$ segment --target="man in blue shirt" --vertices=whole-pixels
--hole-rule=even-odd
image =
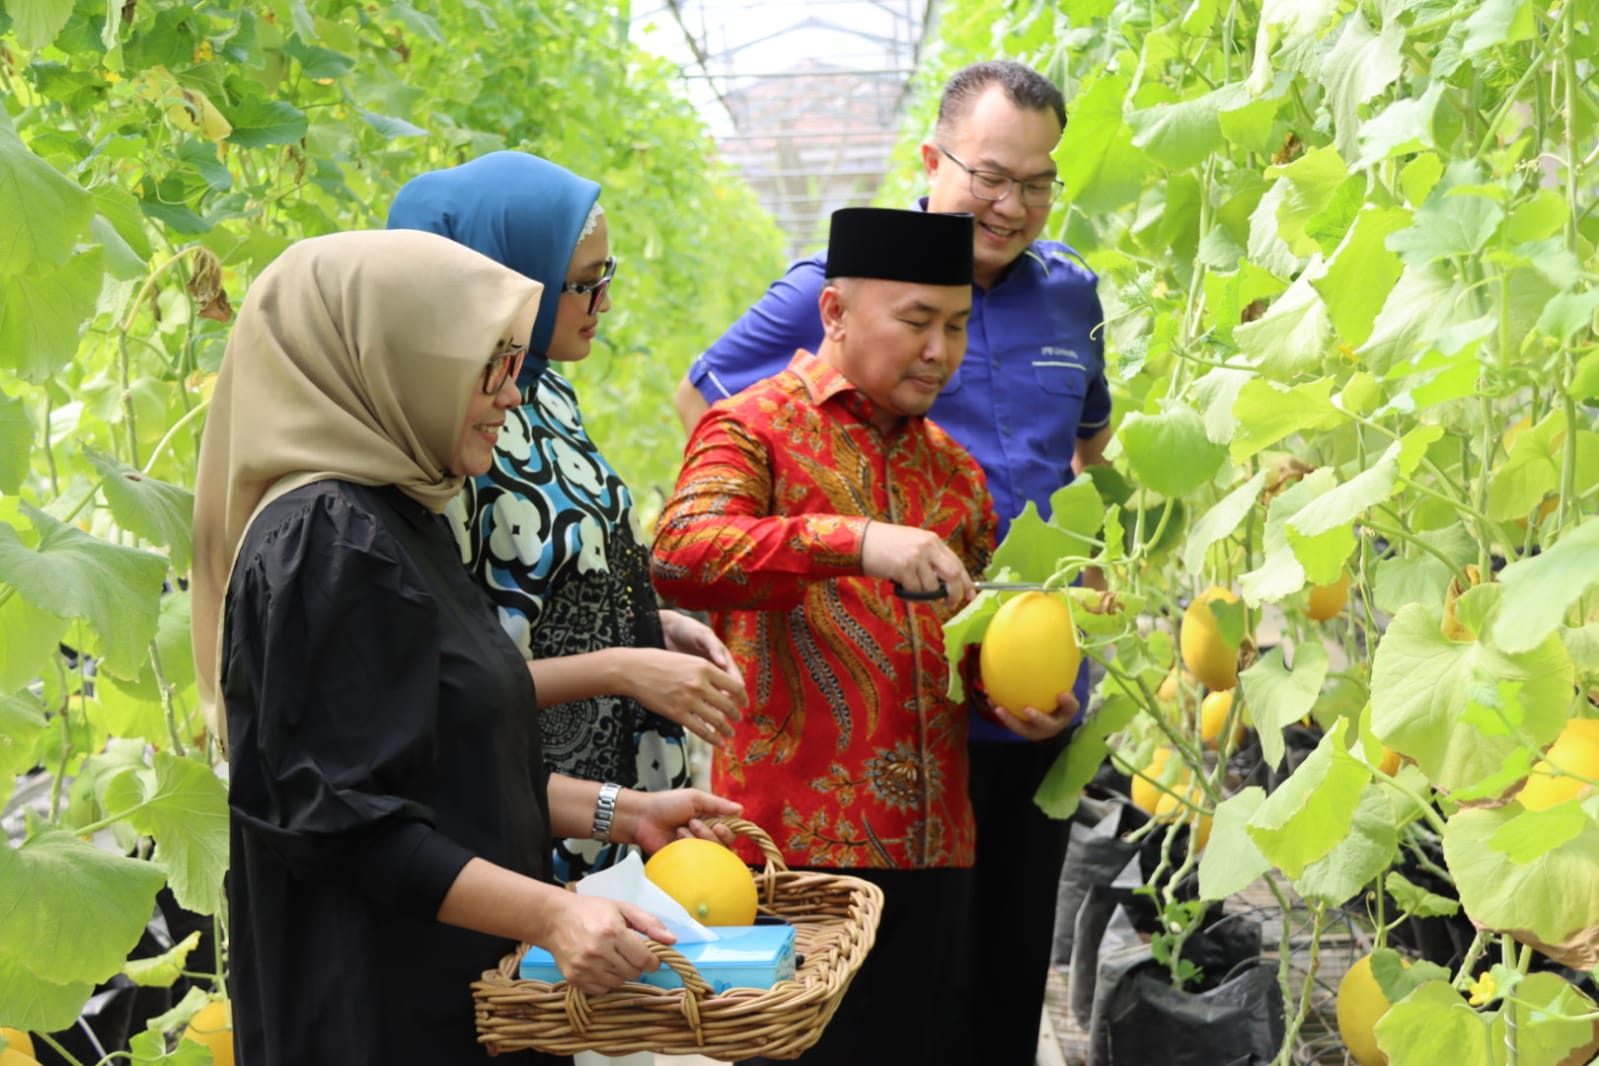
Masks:
[[[989,61],[963,69],[945,87],[933,136],[920,149],[930,188],[925,210],[973,214],[974,282],[966,359],[929,414],[975,457],[986,473],[1003,532],[1030,500],[1047,516],[1050,495],[1088,464],[1101,463],[1110,434],[1111,403],[1104,370],[1103,317],[1094,275],[1065,244],[1039,239],[1061,187],[1052,155],[1066,124],[1063,97],[1050,82],[1021,64]],[[976,969],[969,979],[972,1017],[981,1028],[980,1061],[997,1066],[1033,1066],[1053,927],[1056,888],[1067,842],[1067,824],[1046,818],[1031,799],[1061,743],[1030,744],[992,721],[973,715],[971,734],[971,796],[977,819]],[[690,431],[707,406],[785,368],[797,349],[816,350],[824,335],[817,301],[824,284],[823,256],[800,261],[690,367],[673,401]],[[1079,680],[1078,700],[1086,706],[1086,675]]]

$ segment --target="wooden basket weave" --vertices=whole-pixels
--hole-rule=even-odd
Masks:
[[[632,981],[603,996],[588,996],[567,982],[551,983],[519,978],[521,961],[529,946],[525,943],[472,985],[480,1043],[492,1054],[530,1049],[561,1055],[590,1050],[609,1055],[650,1052],[678,1055],[698,1054],[730,1062],[751,1057],[794,1058],[817,1041],[874,941],[884,900],[879,887],[849,876],[789,870],[769,836],[755,824],[735,817],[714,819],[755,842],[767,860],[763,871],[754,873],[762,913],[782,916],[796,928],[796,954],[804,957],[793,981],[781,981],[769,989],[735,988],[716,994],[681,953],[656,942],[648,942],[652,951],[683,978],[684,988],[667,990]]]

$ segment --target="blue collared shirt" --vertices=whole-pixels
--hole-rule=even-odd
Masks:
[[[1048,518],[1050,495],[1073,480],[1072,461],[1077,440],[1091,437],[1110,423],[1111,401],[1105,373],[1102,308],[1096,291],[1097,277],[1065,243],[1037,240],[988,290],[975,285],[965,360],[928,413],[984,468],[1000,524],[999,537],[1030,500]],[[797,349],[817,351],[824,336],[817,302],[825,283],[825,255],[796,261],[765,295],[690,366],[689,379],[711,404],[785,369]],[[1020,740],[1011,731],[974,714],[970,732],[973,740]],[[1087,706],[1087,672],[1084,668],[1075,687],[1080,704]]]
[[[1000,535],[1029,500],[1047,517],[1051,494],[1074,478],[1071,464],[1077,439],[1091,437],[1110,423],[1111,403],[1105,372],[1101,306],[1095,289],[1097,278],[1065,244],[1038,240],[989,290],[974,286],[966,357],[929,413],[984,469],[1001,523]],[[797,261],[750,310],[692,364],[688,377],[708,402],[716,402],[783,370],[797,349],[817,351],[823,336],[817,301],[824,284],[825,256]]]

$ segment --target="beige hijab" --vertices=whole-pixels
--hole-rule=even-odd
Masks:
[[[397,487],[433,511],[441,512],[463,483],[447,469],[466,418],[468,400],[492,354],[507,341],[525,345],[531,334],[542,286],[447,238],[412,230],[343,233],[309,239],[291,246],[254,280],[227,346],[202,442],[195,493],[192,637],[200,699],[213,734],[225,744],[225,717],[217,706],[222,606],[236,554],[254,514],[279,494],[323,478]]]

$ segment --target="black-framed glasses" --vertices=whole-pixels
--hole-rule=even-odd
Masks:
[[[561,294],[572,293],[589,296],[587,314],[593,315],[599,303],[604,297],[614,277],[617,265],[616,257],[608,257],[603,264],[604,269],[601,278],[593,282],[564,282],[560,289]]]
[[[941,144],[939,150],[969,175],[971,194],[977,199],[993,202],[1001,201],[1009,195],[1013,186],[1020,186],[1022,204],[1031,207],[1046,207],[1052,204],[1064,189],[1064,182],[1058,179],[1041,177],[1025,179],[1018,179],[1002,173],[970,167]]]
[[[485,367],[482,382],[482,390],[485,395],[493,395],[500,391],[507,381],[515,378],[519,373],[528,351],[528,344],[514,346],[491,357]]]

